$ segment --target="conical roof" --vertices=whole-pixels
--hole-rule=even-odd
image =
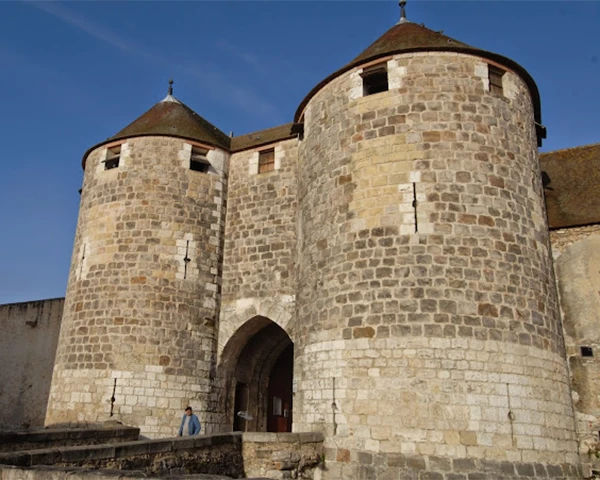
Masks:
[[[170,94],[115,135],[89,149],[83,157],[83,165],[90,152],[104,144],[117,140],[134,137],[155,135],[160,136],[169,136],[192,140],[229,150],[230,146],[230,137],[195,112]]]
[[[443,50],[460,48],[465,49],[478,50],[464,43],[458,41],[442,34],[442,32],[437,32],[412,22],[403,22],[395,25],[386,32],[351,62],[349,65],[355,65],[367,62],[383,56],[398,53],[420,51]]]
[[[386,56],[404,53],[438,51],[449,51],[470,54],[497,62],[516,72],[527,84],[531,93],[535,111],[536,122],[541,123],[540,102],[539,94],[536,84],[524,68],[512,60],[497,54],[476,48],[447,36],[440,32],[431,30],[422,25],[410,22],[403,19],[386,32],[349,63],[329,76],[312,89],[299,106],[296,112],[294,121],[298,122],[307,103],[321,88],[334,79],[347,71],[360,65]]]

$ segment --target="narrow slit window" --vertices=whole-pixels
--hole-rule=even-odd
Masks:
[[[275,169],[275,158],[274,149],[270,149],[259,152],[259,166],[258,173],[264,173],[276,170]]]
[[[107,170],[113,169],[118,167],[119,165],[121,150],[121,145],[116,146],[108,148],[106,158],[104,161],[104,169]]]
[[[593,357],[593,351],[592,347],[586,346],[582,346],[580,347],[581,351],[581,356],[584,357]]]
[[[418,225],[417,204],[417,194],[416,183],[413,183],[413,199],[412,206],[414,210],[414,219],[415,233],[418,233]]]
[[[389,89],[387,68],[383,65],[379,65],[366,70],[362,73],[363,83],[363,95],[366,96],[386,91]]]
[[[505,71],[499,68],[492,65],[488,65],[488,69],[489,83],[490,92],[501,95],[503,94],[503,89],[502,78],[505,73]]]
[[[204,148],[193,146],[192,148],[190,160],[190,170],[191,170],[203,173],[209,173],[210,164],[207,158],[208,150]]]

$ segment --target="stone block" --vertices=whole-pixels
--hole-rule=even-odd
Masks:
[[[489,474],[478,472],[473,472],[468,474],[468,479],[471,480],[490,480],[494,477],[491,476],[494,474]]]
[[[474,460],[470,459],[462,458],[455,458],[452,462],[454,471],[459,472],[471,472],[475,470],[475,464]]]
[[[429,456],[429,468],[434,471],[443,472],[448,472],[452,470],[451,459],[437,456]]]
[[[165,453],[170,453],[173,449],[173,441],[170,439],[159,439],[153,440],[145,441],[147,448],[147,454]]]
[[[174,451],[188,450],[192,450],[197,447],[195,447],[195,437],[179,437],[172,440],[173,450]]]
[[[53,465],[63,461],[62,451],[58,449],[45,449],[43,450],[33,450],[29,452],[30,458],[30,466],[39,465]]]
[[[222,445],[236,443],[239,436],[239,434],[229,433],[221,433],[219,434],[215,434],[211,435],[212,445]]]
[[[77,464],[90,461],[109,459],[115,458],[115,445],[101,445],[99,446],[91,446],[67,447],[60,450],[61,455],[60,462],[68,464]]]
[[[425,459],[422,457],[410,456],[406,458],[406,466],[414,470],[416,470],[421,471],[426,469]]]
[[[12,452],[10,453],[4,453],[0,454],[0,465],[25,466],[31,465],[31,459],[29,454],[22,452]]]
[[[212,444],[212,436],[204,436],[201,435],[193,437],[194,447],[196,449],[202,449],[210,447]]]
[[[533,465],[531,464],[521,463],[517,463],[516,466],[517,474],[520,476],[527,476],[531,477],[535,476],[535,470]]]
[[[244,432],[242,435],[242,442],[263,443],[273,443],[277,442],[277,433],[261,432]]]
[[[548,473],[546,469],[545,465],[544,465],[540,463],[536,463],[533,465],[535,472],[535,478],[543,479],[548,477]]]
[[[281,480],[289,478],[292,478],[289,474],[288,472],[277,470],[268,470],[265,472],[266,478],[276,480]]]
[[[296,443],[300,441],[300,437],[299,434],[295,433],[278,433],[276,438],[278,443]]]
[[[373,454],[368,452],[363,452],[359,451],[358,453],[357,451],[357,461],[362,465],[371,465],[373,462]]]
[[[440,473],[436,472],[432,472],[428,471],[430,472],[425,472],[420,475],[419,478],[421,480],[444,480],[444,476]]]
[[[71,473],[76,473],[81,469],[78,469],[40,465],[32,469],[24,469],[16,468],[9,470],[10,467],[0,467],[0,478],[3,480],[59,480],[72,479],[77,480],[81,477],[72,476]]]
[[[149,453],[148,450],[149,443],[146,441],[139,441],[137,442],[131,442],[119,444],[114,447],[114,452],[115,458],[121,458],[133,456],[145,455]]]
[[[348,463],[350,460],[350,450],[341,448],[339,448],[336,453],[335,460],[337,462],[341,462]]]
[[[546,467],[548,475],[551,478],[558,478],[563,476],[563,471],[560,465],[547,465]]]

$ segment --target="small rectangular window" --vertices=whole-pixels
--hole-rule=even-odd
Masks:
[[[190,170],[191,170],[203,173],[208,173],[210,166],[210,164],[207,158],[208,150],[200,147],[192,146],[190,161]]]
[[[259,166],[258,173],[264,173],[276,170],[275,169],[275,158],[274,149],[270,149],[268,150],[264,150],[259,152]]]
[[[581,351],[581,356],[584,357],[593,357],[593,351],[592,347],[586,346],[582,346],[580,347]]]
[[[386,91],[388,91],[388,73],[385,65],[378,65],[363,71],[362,75],[363,81],[363,95],[366,96]]]
[[[502,95],[503,91],[502,78],[505,72],[505,71],[499,68],[492,65],[488,65],[489,84],[490,92]]]
[[[119,166],[120,155],[121,151],[121,144],[116,146],[107,148],[106,158],[104,161],[105,170],[109,170],[115,168]]]

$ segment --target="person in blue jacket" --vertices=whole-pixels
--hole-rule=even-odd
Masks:
[[[191,405],[185,408],[185,412],[182,418],[181,425],[179,429],[178,436],[190,436],[199,434],[201,429],[201,425],[197,416],[194,414]]]

